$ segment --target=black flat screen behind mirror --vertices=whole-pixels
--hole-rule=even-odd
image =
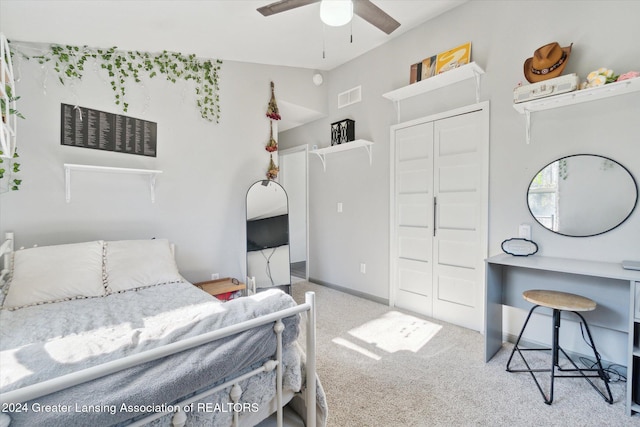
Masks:
[[[264,249],[274,248],[289,244],[288,219],[288,215],[279,215],[272,217],[247,221],[247,251],[256,251]]]

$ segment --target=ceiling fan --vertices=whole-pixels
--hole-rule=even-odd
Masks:
[[[353,14],[357,15],[387,34],[391,34],[396,29],[400,26],[400,23],[383,11],[369,0],[281,0],[256,9],[264,16],[268,16],[311,4],[321,2],[321,17],[325,23],[329,23],[322,17],[324,8],[341,7],[341,4],[347,6],[351,11],[346,20],[334,26],[344,25],[349,22]]]

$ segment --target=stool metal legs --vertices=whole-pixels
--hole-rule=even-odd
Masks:
[[[613,403],[613,399],[609,385],[609,380],[603,368],[600,356],[596,349],[592,336],[587,323],[584,318],[580,313],[573,311],[581,320],[585,327],[589,341],[588,343],[592,349],[596,360],[595,364],[596,368],[579,368],[576,364],[563,349],[559,346],[559,331],[560,327],[561,311],[557,309],[553,309],[552,341],[552,348],[546,348],[524,349],[519,347],[520,341],[533,312],[541,305],[536,305],[531,308],[514,346],[508,361],[506,370],[509,372],[529,372],[534,380],[546,404],[550,405],[553,401],[554,385],[555,378],[584,378],[604,399],[609,404]],[[551,369],[532,369],[522,353],[526,351],[551,351],[552,356]],[[546,395],[535,374],[537,372],[550,372],[551,376],[549,396]],[[516,352],[520,355],[527,369],[511,369],[510,367],[513,357]],[[559,367],[559,355],[560,351],[573,367],[572,369],[567,369]],[[599,378],[603,380],[606,388],[606,394],[597,387],[589,378]],[[562,372],[577,373],[572,375],[557,375],[556,371]],[[590,372],[593,372],[597,374],[587,375]]]

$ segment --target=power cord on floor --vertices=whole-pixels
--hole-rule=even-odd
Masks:
[[[608,379],[608,383],[626,382],[626,376],[622,375],[622,373],[613,367],[621,367],[624,371],[625,367],[623,365],[617,364],[611,364],[606,367],[603,364],[603,370]],[[598,362],[590,359],[586,357],[579,357],[580,362],[588,369],[596,369]],[[581,334],[584,341],[594,352],[598,360],[602,363],[600,355],[596,350],[594,346],[587,340],[584,334],[585,332],[582,321],[580,324]]]
[[[621,373],[625,368],[623,365],[613,363],[605,367],[603,364],[603,372],[607,375],[609,383],[624,382],[627,380],[626,376]],[[586,357],[580,357],[579,360],[587,369],[595,369],[598,363]]]
[[[264,250],[263,248],[260,252],[265,259],[266,261],[265,272],[271,283],[271,286],[275,286],[271,271],[270,264],[271,257],[275,254],[277,248],[273,248],[272,252],[268,256],[264,254]]]

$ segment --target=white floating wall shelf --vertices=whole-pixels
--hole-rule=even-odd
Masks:
[[[373,142],[365,140],[360,139],[349,142],[309,151],[310,154],[314,154],[318,156],[323,164],[323,169],[326,173],[326,155],[331,153],[335,153],[363,147],[367,151],[369,158],[369,164],[372,165],[372,148]]]
[[[485,73],[482,68],[474,62],[472,62],[459,67],[417,82],[386,93],[381,96],[394,102],[396,106],[397,116],[398,123],[400,120],[400,101],[425,93],[439,89],[450,85],[456,83],[473,78],[475,79],[476,89],[476,103],[478,103],[480,98],[480,76]]]
[[[640,77],[608,84],[601,86],[560,94],[521,103],[513,104],[514,109],[520,113],[525,115],[526,135],[526,139],[527,145],[530,141],[531,118],[530,113],[534,112],[547,110],[593,101],[640,91]]]
[[[137,175],[148,175],[149,177],[151,203],[155,203],[155,184],[157,175],[163,172],[160,170],[140,169],[113,167],[73,164],[64,164],[65,174],[65,190],[66,202],[69,203],[71,199],[71,171],[97,172],[106,173],[134,174]]]

